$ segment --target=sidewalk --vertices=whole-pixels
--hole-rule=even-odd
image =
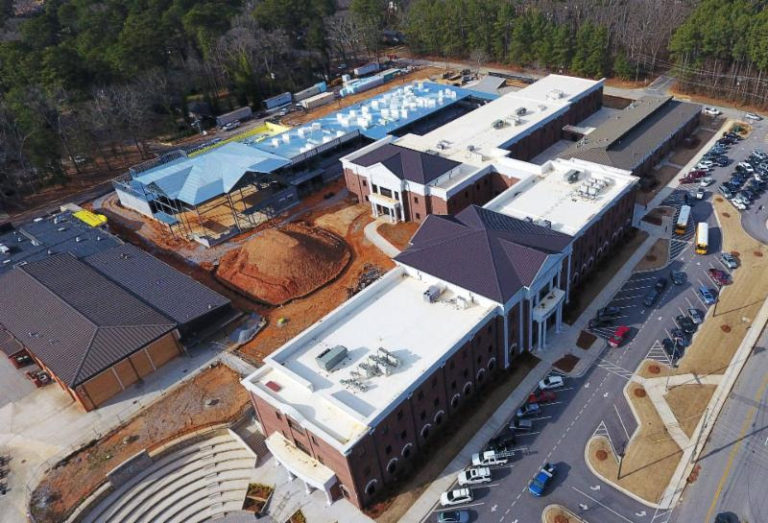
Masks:
[[[630,276],[635,265],[640,261],[657,237],[649,236],[640,246],[629,260],[613,277],[572,326],[564,325],[562,331],[552,336],[546,348],[533,353],[542,360],[527,376],[486,423],[478,429],[476,434],[414,503],[401,519],[405,522],[418,522],[427,517],[437,503],[441,493],[449,489],[458,474],[471,460],[471,455],[481,449],[483,445],[497,433],[512,416],[514,412],[525,400],[541,379],[551,372],[553,363],[569,353],[581,359],[569,376],[576,377],[583,376],[602,353],[599,339],[589,351],[577,348],[576,343],[582,328],[624,283]]]
[[[365,238],[370,241],[385,254],[391,258],[393,258],[401,252],[378,232],[378,228],[382,223],[387,223],[386,219],[381,217],[367,225],[364,229]]]

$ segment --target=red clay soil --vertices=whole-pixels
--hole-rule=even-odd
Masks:
[[[572,371],[575,366],[579,361],[580,359],[574,355],[568,354],[558,360],[554,363],[554,367],[566,373]]]
[[[343,235],[344,239],[351,250],[352,260],[336,279],[305,297],[298,298],[282,306],[264,312],[268,325],[250,342],[239,349],[250,361],[258,362],[337,307],[349,298],[351,288],[355,286],[366,265],[372,265],[386,271],[394,267],[394,262],[364,237],[364,227],[373,220],[369,205],[352,204],[350,200],[321,211],[314,211],[303,217],[309,224],[322,217],[323,228],[331,229]],[[283,319],[282,326],[278,320]]]
[[[600,461],[604,461],[608,456],[607,452],[604,450],[601,449],[596,452],[596,458]]]
[[[379,226],[378,231],[380,234],[399,250],[403,250],[408,247],[409,241],[419,227],[421,223],[413,222],[400,222],[396,224],[390,224],[386,223]]]
[[[634,395],[639,398],[642,398],[646,396],[647,394],[644,388],[640,387],[634,389]]]
[[[202,372],[141,412],[125,424],[98,440],[87,445],[58,463],[47,475],[33,493],[31,498],[30,510],[35,522],[59,522],[105,480],[106,474],[112,469],[141,450],[176,438],[197,428],[236,420],[241,417],[249,406],[248,395],[239,382],[240,376],[228,367],[219,365]],[[207,400],[217,400],[214,406],[206,406]]]
[[[342,238],[322,228],[314,228],[301,224],[289,224],[279,229],[268,229],[248,241],[239,249],[228,252],[222,257],[216,276],[224,282],[253,298],[271,305],[281,305],[298,297],[305,296],[337,277],[351,260],[350,250]]]

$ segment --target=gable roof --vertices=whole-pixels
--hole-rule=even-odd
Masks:
[[[397,256],[394,260],[486,297],[498,303],[505,303],[523,287],[530,286],[550,256],[555,256],[567,248],[573,238],[566,234],[473,205],[465,209],[455,216],[429,215],[411,240],[411,246]]]
[[[247,172],[268,173],[291,162],[288,159],[238,142],[231,142],[204,154],[190,158],[183,157],[146,171],[134,177],[134,181],[148,186],[153,185],[170,198],[179,200],[191,205],[197,205],[216,197],[230,192]]]
[[[176,324],[70,254],[60,254],[18,267],[0,277],[0,324],[26,346],[52,370],[61,381],[73,388],[176,328]]]
[[[395,145],[388,143],[355,159],[354,163],[366,167],[380,163],[399,178],[425,185],[462,164],[440,156]]]
[[[89,265],[181,325],[188,323],[214,310],[229,305],[229,300],[186,275],[176,270],[153,256],[130,244],[124,244],[87,257],[83,260]]]
[[[577,158],[608,166],[615,167],[632,171],[663,144],[667,138],[699,114],[702,106],[675,100],[670,96],[645,96],[637,100],[608,120],[561,154],[560,158]]]

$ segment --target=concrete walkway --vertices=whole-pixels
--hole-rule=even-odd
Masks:
[[[378,227],[385,223],[390,223],[384,218],[378,218],[378,219],[368,224],[364,229],[365,237],[370,241],[385,254],[391,258],[393,258],[401,252],[378,232]]]

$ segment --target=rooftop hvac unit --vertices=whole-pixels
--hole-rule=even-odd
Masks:
[[[439,285],[432,285],[423,293],[423,297],[425,302],[431,303],[435,303],[443,292],[444,288]]]
[[[338,345],[321,352],[315,359],[319,366],[326,371],[331,371],[341,363],[346,358],[348,351],[346,347],[341,345]]]
[[[525,107],[521,107],[517,109],[516,108],[515,114],[518,116],[523,116],[527,114],[527,110]]]
[[[566,178],[568,183],[572,184],[577,182],[579,179],[580,172],[576,170],[569,170],[566,174]]]
[[[496,119],[492,124],[492,127],[495,129],[500,129],[504,127],[506,125],[505,124],[504,120],[500,119]]]

